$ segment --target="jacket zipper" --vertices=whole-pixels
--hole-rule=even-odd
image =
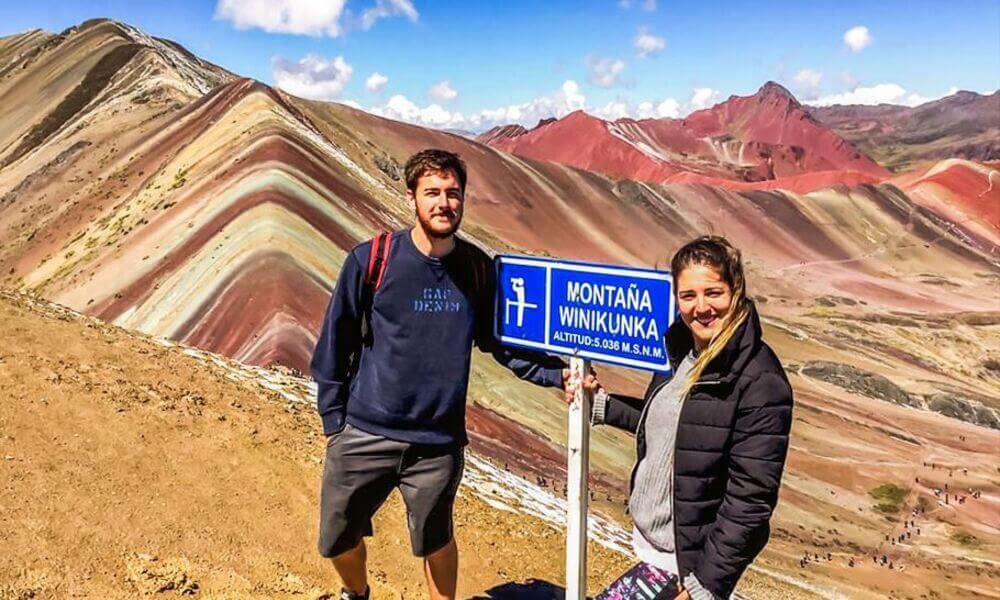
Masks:
[[[677,515],[675,507],[675,499],[677,487],[676,480],[676,472],[677,440],[678,436],[675,432],[672,472],[672,487],[670,499],[672,524],[674,531],[674,552],[677,563],[677,567],[678,587],[682,589],[684,576],[681,572],[681,568],[679,547],[677,542],[678,538],[677,531]],[[679,429],[684,406],[689,398],[694,387],[701,385],[715,385],[723,383],[717,380],[700,380],[691,385],[691,389],[682,401],[682,405],[678,414],[677,429]]]

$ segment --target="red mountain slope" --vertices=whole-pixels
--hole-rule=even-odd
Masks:
[[[815,120],[786,89],[769,81],[756,94],[744,97],[734,96],[712,108],[695,112],[683,119],[624,119],[608,122],[579,111],[558,120],[543,122],[529,132],[513,126],[495,128],[479,136],[479,141],[525,157],[556,162],[601,172],[614,177],[663,183],[680,173],[689,173],[732,181],[751,182],[772,181],[818,171],[832,172],[821,181],[842,182],[836,172],[844,171],[844,183],[878,181],[888,172],[833,131]]]

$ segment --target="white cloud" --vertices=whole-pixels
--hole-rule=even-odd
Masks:
[[[629,111],[629,117],[640,119],[663,118],[679,118],[682,113],[682,108],[681,103],[672,98],[667,98],[658,103],[648,101],[640,103]]]
[[[696,108],[689,103],[683,104],[673,98],[666,98],[659,102],[649,101],[644,101],[637,104],[620,100],[612,101],[602,107],[586,108],[587,112],[600,118],[611,121],[624,118],[637,119],[650,119],[679,118],[691,112]]]
[[[651,12],[656,10],[657,6],[657,0],[644,0],[641,5],[643,10]],[[619,0],[618,4],[620,8],[626,9],[630,9],[633,4],[633,0]]]
[[[846,31],[843,37],[844,43],[855,53],[859,52],[873,42],[873,38],[870,33],[868,28],[864,26],[856,26]]]
[[[366,90],[372,93],[378,94],[384,89],[388,82],[388,78],[380,73],[378,72],[374,72],[365,80],[365,86]]]
[[[816,72],[809,69],[801,69],[793,79],[798,89],[802,92],[801,96],[806,99],[815,99],[818,95],[818,89],[823,76],[822,73]]]
[[[578,84],[572,80],[566,80],[557,92],[527,102],[489,109],[485,109],[470,115],[449,111],[436,103],[421,107],[402,95],[396,95],[383,105],[370,107],[369,112],[385,117],[429,127],[444,129],[455,129],[459,128],[482,131],[494,126],[516,123],[532,127],[541,119],[552,118],[560,118],[572,112],[586,108],[586,99],[580,92]]]
[[[408,18],[412,22],[417,22],[419,14],[410,0],[376,0],[375,5],[362,13],[359,24],[361,28],[367,30],[371,28],[378,19],[393,16],[402,15]],[[314,2],[321,3],[327,0],[313,0]]]
[[[637,51],[638,58],[646,58],[657,54],[663,50],[666,46],[666,42],[665,38],[653,35],[646,27],[641,27],[638,32],[634,40],[634,46]]]
[[[951,95],[958,91],[958,87],[952,87],[944,94],[932,97],[923,96],[917,93],[909,92],[897,84],[893,83],[883,83],[868,87],[858,87],[849,92],[825,96],[807,103],[814,106],[847,105],[866,105],[889,104],[911,106],[915,106]]]
[[[340,21],[345,5],[345,0],[219,0],[216,7],[214,19],[229,21],[237,29],[258,28],[271,33],[284,33],[336,37],[342,32]]]
[[[427,95],[433,99],[444,101],[451,101],[458,97],[458,93],[451,85],[450,81],[444,80],[433,85],[427,90]]]
[[[623,118],[633,116],[629,106],[625,102],[617,101],[613,101],[608,103],[603,107],[596,108],[590,112],[594,115],[603,119],[612,121]]]
[[[612,101],[598,107],[589,106],[577,82],[567,79],[557,92],[525,102],[483,110],[469,114],[447,110],[437,103],[422,107],[401,95],[395,95],[383,105],[369,107],[369,112],[390,118],[428,127],[443,129],[463,129],[478,132],[500,125],[518,124],[531,128],[544,119],[564,117],[572,112],[583,110],[596,117],[611,121],[623,118],[643,119],[654,118],[679,118],[699,109],[708,107],[718,101],[719,92],[710,88],[700,88],[693,90],[691,101],[683,103],[670,97],[657,101],[645,101],[638,104],[620,99]]]
[[[534,126],[539,120],[549,118],[560,118],[578,110],[586,109],[586,98],[580,91],[578,84],[572,80],[566,80],[557,92],[523,103],[481,111],[471,119],[471,123],[475,126],[486,128],[497,125],[512,123],[518,123],[527,126]]]
[[[595,85],[602,88],[611,88],[619,82],[619,76],[625,65],[624,61],[619,59],[601,58],[591,58],[587,59],[588,72],[590,81]]]
[[[681,110],[680,103],[676,100],[672,98],[667,98],[657,105],[656,110],[656,116],[659,118],[679,118],[681,115]]]
[[[464,124],[465,120],[461,113],[453,113],[436,104],[431,104],[422,108],[400,94],[391,97],[385,105],[371,108],[369,112],[389,118],[431,127],[440,128],[454,127]]]
[[[341,56],[328,60],[314,54],[310,54],[294,63],[279,57],[272,58],[272,71],[276,86],[291,94],[305,98],[319,100],[332,100],[338,97],[352,77],[353,69]]]
[[[694,88],[689,105],[692,110],[699,110],[711,107],[719,101],[720,91],[709,88]]]
[[[214,18],[230,22],[236,29],[258,28],[270,33],[284,33],[317,36],[337,37],[343,33],[346,0],[218,0]],[[361,29],[370,29],[378,19],[402,15],[414,22],[418,20],[419,14],[410,0],[375,0],[375,4],[364,12],[356,19],[351,19],[352,24]]]
[[[579,85],[573,80],[567,80],[562,85],[559,90],[549,95],[540,97],[527,102],[481,111],[470,118],[469,122],[472,127],[478,129],[486,129],[493,126],[513,123],[517,123],[530,127],[535,125],[540,120],[550,118],[561,118],[573,112],[586,108],[586,98],[580,91]]]

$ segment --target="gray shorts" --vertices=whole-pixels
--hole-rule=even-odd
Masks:
[[[423,445],[392,440],[362,431],[349,424],[344,429],[328,437],[321,494],[318,550],[323,557],[333,557],[353,548],[366,536],[372,536],[372,518],[394,487],[399,488],[407,509],[409,530],[413,554],[420,557],[429,555],[447,545],[453,537],[453,504],[464,467],[464,449],[460,446]]]

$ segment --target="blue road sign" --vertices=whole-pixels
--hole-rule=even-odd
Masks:
[[[518,256],[497,256],[496,338],[503,343],[658,372],[670,372],[664,341],[667,327],[673,322],[675,313],[672,275],[666,271]]]

